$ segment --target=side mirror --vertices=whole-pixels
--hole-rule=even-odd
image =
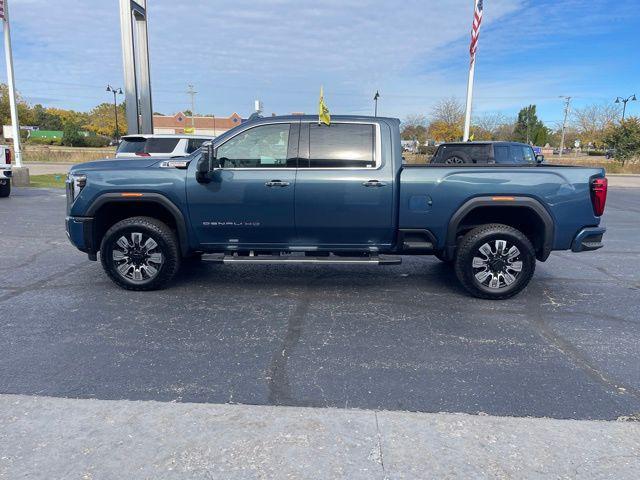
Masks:
[[[202,143],[201,150],[202,155],[198,162],[196,169],[196,173],[197,181],[203,183],[210,183],[210,174],[216,169],[220,167],[219,163],[215,157],[213,143],[210,141]]]
[[[544,162],[544,155],[540,154],[539,154],[535,156],[535,158],[537,163],[540,164]]]

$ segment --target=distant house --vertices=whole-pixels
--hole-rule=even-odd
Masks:
[[[182,111],[172,116],[158,115],[153,116],[154,134],[182,134],[187,133],[197,135],[205,135],[215,137],[242,123],[243,119],[235,112],[231,115],[227,117],[198,116],[192,117],[185,115]]]

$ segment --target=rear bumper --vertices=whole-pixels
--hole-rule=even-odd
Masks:
[[[12,175],[12,171],[9,169],[4,169],[0,168],[0,179],[10,179]]]
[[[94,217],[66,217],[65,224],[67,236],[72,244],[77,248],[85,253],[92,254],[96,253],[96,249],[94,244],[93,225]]]
[[[582,229],[575,237],[572,243],[571,249],[573,252],[592,251],[603,247],[602,238],[607,229],[603,227],[588,227]]]

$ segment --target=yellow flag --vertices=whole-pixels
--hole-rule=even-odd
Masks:
[[[331,125],[330,124],[331,119],[329,110],[324,101],[323,88],[322,85],[320,89],[319,108],[319,124],[323,123],[327,125]]]

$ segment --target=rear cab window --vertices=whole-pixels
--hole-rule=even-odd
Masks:
[[[343,123],[333,123],[329,126],[309,123],[309,160],[301,162],[301,167],[316,168],[376,168],[375,147],[375,124]]]

